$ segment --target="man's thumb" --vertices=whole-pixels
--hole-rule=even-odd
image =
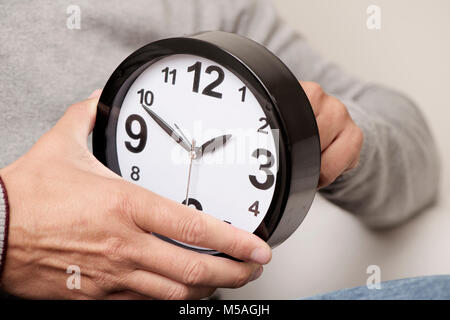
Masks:
[[[99,99],[102,92],[102,90],[100,89],[96,89],[95,91],[91,93],[91,95],[87,98],[90,99],[94,98]]]
[[[89,97],[88,99],[72,105],[68,108],[64,115],[58,122],[56,126],[61,130],[73,137],[82,144],[86,144],[87,138],[93,129],[95,122],[98,101],[102,90],[95,90]]]

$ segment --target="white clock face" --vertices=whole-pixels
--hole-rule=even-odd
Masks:
[[[124,99],[118,119],[116,136],[118,163],[123,178],[180,203],[188,197],[188,203],[200,210],[199,214],[208,214],[250,232],[254,232],[265,216],[273,199],[278,167],[277,130],[272,130],[260,105],[250,89],[234,74],[216,62],[193,55],[177,54],[159,60],[151,65],[134,81]],[[202,145],[218,137],[201,153]],[[169,136],[170,130],[176,131]]]

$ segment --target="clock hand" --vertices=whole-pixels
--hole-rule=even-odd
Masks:
[[[189,141],[189,140],[178,125],[175,122],[174,125],[180,134],[185,140],[185,141]],[[190,145],[192,149],[192,144],[190,144]],[[191,149],[190,151],[192,151]]]
[[[225,145],[232,136],[231,134],[229,134],[225,135],[219,136],[209,140],[199,147],[195,148],[195,150],[197,157],[201,157],[204,154],[209,152],[213,152],[220,147]]]
[[[195,147],[195,140],[192,140],[192,142],[190,152],[190,161],[188,174],[188,178],[186,191],[185,204],[187,206],[189,206],[189,201],[188,203],[189,197],[189,191],[191,174],[192,166],[193,159],[196,158]]]
[[[186,150],[191,153],[191,144],[188,142],[181,136],[166,122],[155,113],[149,108],[146,106],[142,104],[142,106],[144,109],[159,126],[170,136],[179,144]]]

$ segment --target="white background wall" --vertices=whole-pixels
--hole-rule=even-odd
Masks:
[[[292,299],[352,286],[365,285],[367,277],[366,267],[373,264],[380,266],[382,280],[432,274],[450,274],[450,203],[448,195],[450,186],[450,101],[450,1],[446,0],[313,0],[275,0],[276,6],[284,19],[307,38],[311,45],[329,59],[340,65],[349,72],[364,79],[381,83],[403,91],[421,107],[437,139],[442,158],[443,172],[441,201],[437,205],[401,227],[387,231],[376,233],[363,228],[354,217],[327,202],[322,197],[317,197],[307,218],[295,234],[282,245],[273,251],[273,259],[260,279],[240,289],[221,291],[222,298],[275,299]],[[366,9],[373,3],[381,8],[381,30],[375,31],[366,29]]]

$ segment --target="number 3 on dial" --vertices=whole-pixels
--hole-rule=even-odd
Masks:
[[[267,158],[267,162],[260,165],[259,170],[262,170],[266,175],[266,179],[264,182],[260,183],[257,179],[255,175],[249,175],[249,179],[253,186],[259,189],[264,190],[269,189],[273,185],[275,180],[272,172],[270,169],[274,163],[274,157],[272,153],[265,149],[259,148],[253,152],[252,156],[258,159],[262,155]]]

